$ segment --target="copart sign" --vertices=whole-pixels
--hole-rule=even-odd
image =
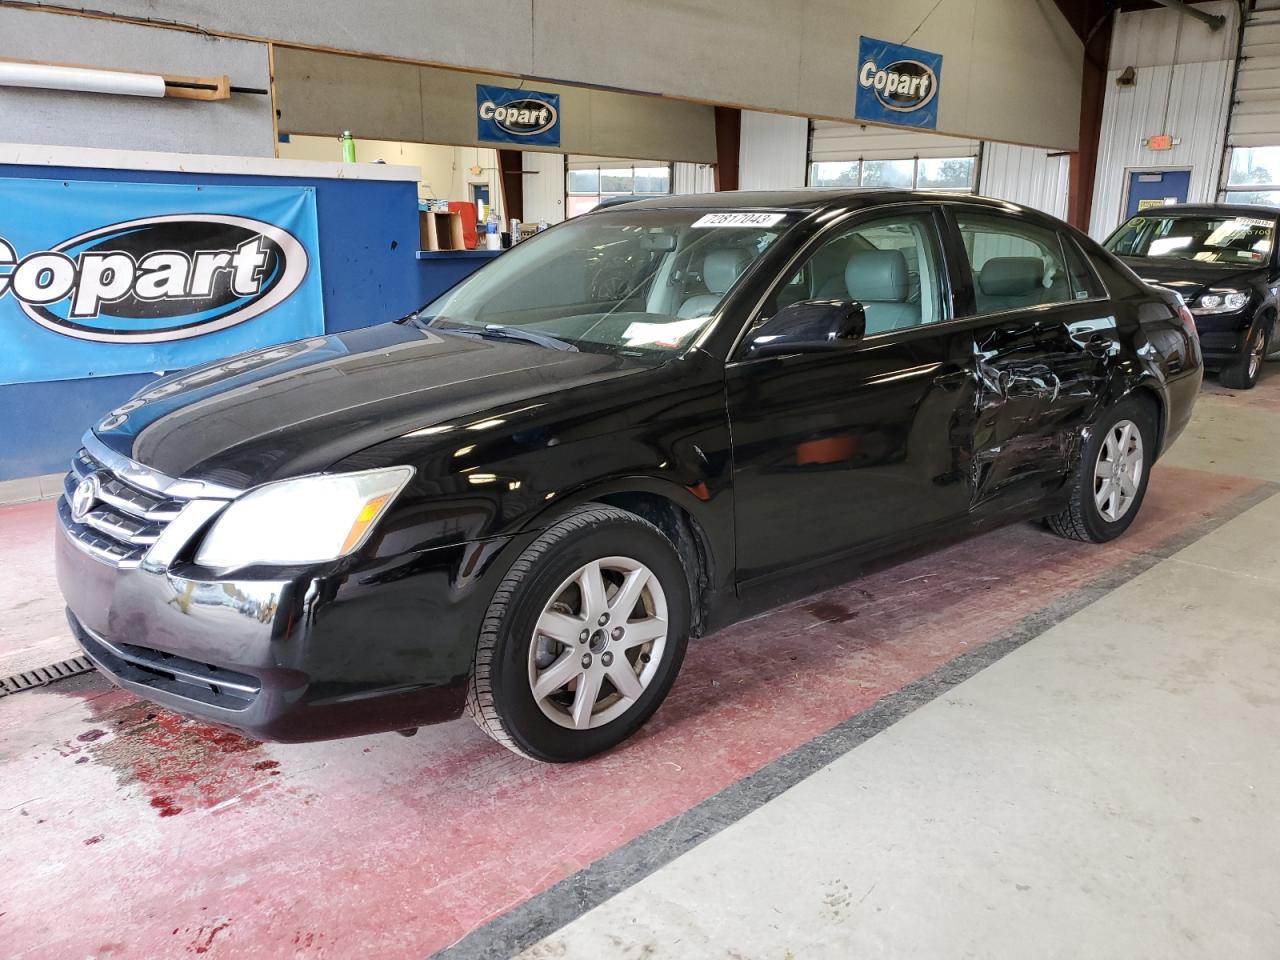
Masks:
[[[318,333],[324,329],[318,269],[314,190],[310,188],[206,186],[78,181],[0,180],[0,333],[7,348],[0,353],[0,384],[179,369],[250,349]]]
[[[482,141],[531,145],[560,146],[560,95],[535,91],[476,84],[477,138]]]
[[[855,117],[861,120],[930,129],[936,128],[939,97],[941,90],[942,55],[915,48],[862,36],[859,42],[859,56],[855,82]]]

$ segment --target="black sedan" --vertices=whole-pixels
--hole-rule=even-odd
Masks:
[[[1175,289],[1185,298],[1195,319],[1206,367],[1217,370],[1221,382],[1230,388],[1249,389],[1257,383],[1264,358],[1280,350],[1280,327],[1277,322],[1276,290],[1280,280],[1280,262],[1275,241],[1280,210],[1261,206],[1216,204],[1161,206],[1140,213],[1120,226],[1103,244],[1148,282]]]
[[[121,686],[178,711],[269,739],[293,741],[413,728],[468,712],[496,740],[525,755],[554,762],[582,758],[623,741],[655,711],[672,685],[690,636],[928,546],[1016,520],[1040,519],[1064,537],[1101,543],[1122,534],[1140,510],[1152,464],[1187,425],[1203,371],[1192,318],[1175,294],[1146,286],[1100,246],[1053,218],[994,200],[902,192],[795,191],[675,197],[638,201],[573,219],[517,246],[422,310],[397,322],[276,346],[177,374],[149,386],[86,433],[60,501],[57,567],[72,629],[91,658]]]

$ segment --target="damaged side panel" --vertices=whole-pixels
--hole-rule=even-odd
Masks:
[[[1114,374],[1120,351],[1116,320],[1107,303],[1096,303],[1085,307],[1073,304],[1009,318],[976,330],[974,344],[974,374],[977,385],[973,415],[973,456],[971,481],[975,506],[1041,497],[1064,482],[1079,453],[1084,429],[1108,394],[1107,383]]]

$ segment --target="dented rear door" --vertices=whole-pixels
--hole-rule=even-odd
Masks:
[[[975,505],[1040,498],[1061,486],[1074,460],[1084,426],[1092,419],[1107,378],[1108,357],[1117,349],[1115,318],[1106,308],[1069,306],[1043,308],[1029,314],[1001,318],[975,330],[976,405],[974,431]]]
[[[1048,225],[983,212],[966,220],[963,210],[952,222],[965,252],[962,265],[968,268],[969,301],[964,308],[973,318],[975,405],[972,412],[974,509],[982,511],[1000,509],[1043,498],[1061,486],[1075,461],[1084,428],[1094,417],[1120,349],[1112,304],[1072,241]],[[1035,255],[1044,262],[1039,291],[1015,284],[1017,267],[1027,268]],[[1057,301],[1018,307],[1019,298]],[[1010,282],[1002,285],[999,267],[1009,265]]]

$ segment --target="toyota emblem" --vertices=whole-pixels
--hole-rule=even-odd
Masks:
[[[81,480],[74,490],[71,501],[72,518],[78,522],[82,522],[99,499],[100,491],[100,482],[96,474],[90,474]]]

